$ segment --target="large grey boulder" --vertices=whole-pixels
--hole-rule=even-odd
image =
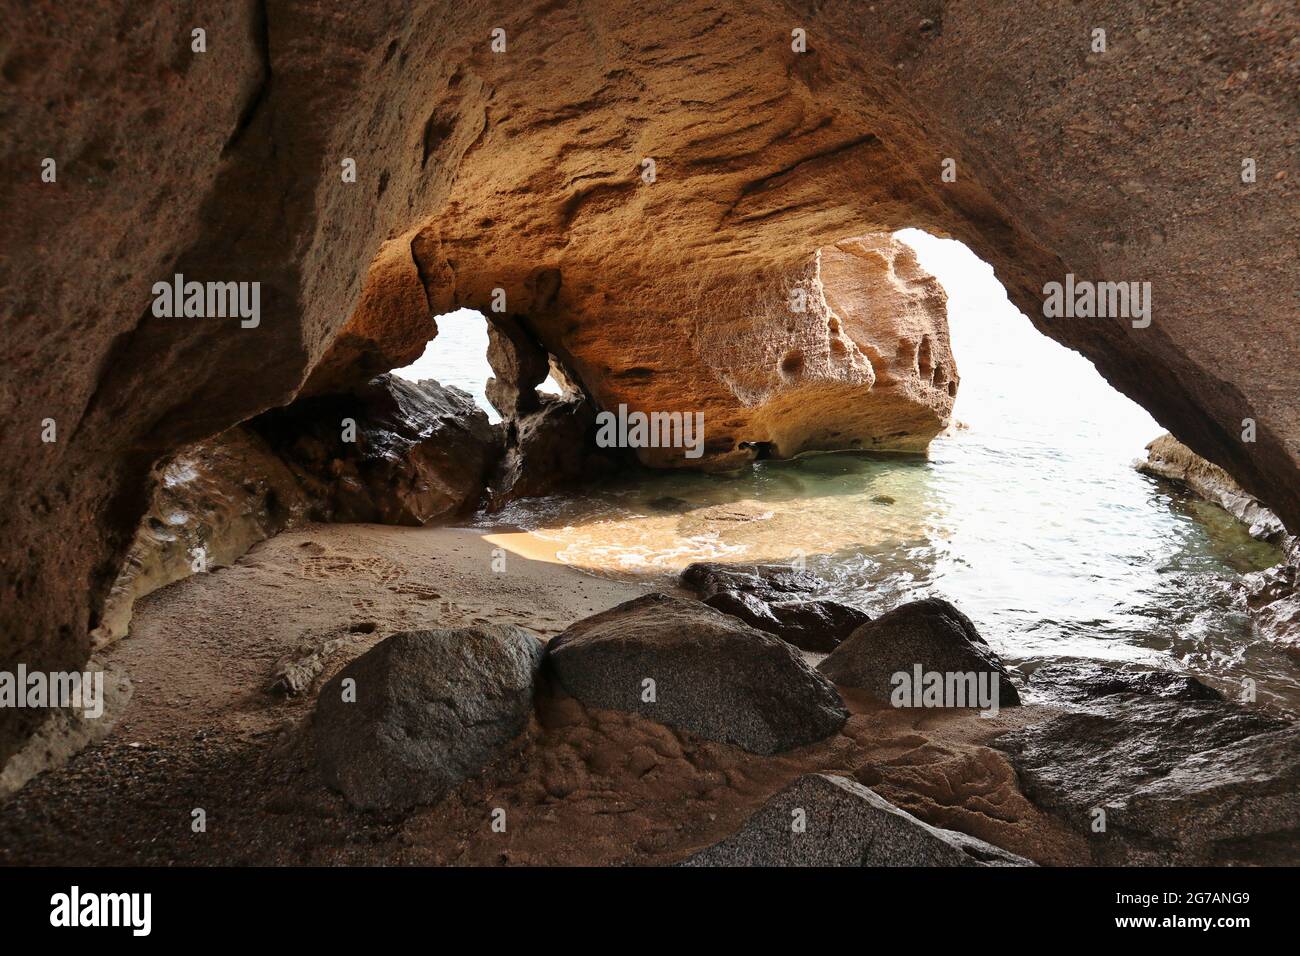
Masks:
[[[782,565],[730,565],[715,563],[693,563],[683,571],[680,578],[682,584],[694,590],[711,607],[739,618],[751,626],[775,635],[803,649],[820,652],[832,651],[859,626],[871,619],[866,613],[849,605],[815,596],[827,587],[827,583],[809,572]]]
[[[914,675],[918,666],[923,673],[984,675],[987,687],[996,678],[999,707],[1020,704],[1019,694],[1001,661],[978,633],[969,618],[946,600],[929,598],[903,605],[861,626],[818,666],[818,670],[837,684],[866,690],[879,700],[889,702],[895,687],[894,674]]]
[[[683,861],[685,866],[988,866],[1033,865],[1030,861],[965,834],[931,826],[900,809],[851,779],[827,774],[807,774],[768,800],[735,834]]]
[[[578,622],[550,642],[547,653],[547,669],[565,692],[589,706],[637,713],[650,719],[759,754],[773,754],[818,741],[838,732],[849,716],[832,684],[813,670],[790,644],[696,602],[652,593]]]
[[[1000,736],[991,745],[1007,753],[1027,797],[1087,836],[1094,859],[1102,864],[1201,865],[1300,863],[1300,731],[1294,723],[1218,697],[1214,692],[1188,685],[1180,675],[1136,674],[1115,669],[1105,680],[1097,678],[1095,665],[1086,665],[1068,695],[1079,709]],[[1048,692],[1065,685],[1071,665],[1061,665],[1044,674]]]
[[[358,807],[395,809],[436,801],[461,781],[477,773],[527,727],[532,708],[535,680],[543,655],[543,645],[535,635],[515,626],[490,625],[460,629],[409,631],[390,636],[344,668],[321,691],[313,728],[319,765],[326,782]],[[344,681],[355,681],[355,703],[346,699]]]

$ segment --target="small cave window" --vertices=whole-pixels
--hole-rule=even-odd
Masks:
[[[488,324],[483,314],[473,309],[463,308],[437,317],[438,335],[428,343],[423,354],[412,364],[392,372],[408,380],[435,379],[441,384],[455,386],[470,393],[492,422],[498,422],[501,417],[486,397],[486,383],[494,375],[487,359],[488,339]],[[537,387],[539,392],[558,395],[563,391],[552,375]]]

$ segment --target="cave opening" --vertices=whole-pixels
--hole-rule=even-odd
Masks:
[[[1142,4],[506,4],[230,4],[196,24],[187,3],[126,21],[107,3],[68,19],[38,0],[4,49],[7,254],[5,496],[0,584],[0,862],[48,864],[528,864],[1297,862],[1300,556],[1278,519],[1300,524],[1295,241],[1293,22],[1288,5]],[[894,713],[885,680],[941,672],[982,678],[944,714]],[[97,705],[11,696],[34,670],[53,678],[70,666],[92,678]],[[218,295],[179,314],[152,294],[180,282],[247,293],[245,316]],[[987,679],[1006,679],[1000,714]]]
[[[1088,359],[1042,334],[1008,298],[993,269],[962,243],[908,228],[893,235],[916,256],[916,264],[895,256],[889,267],[909,291],[937,279],[946,294],[946,324],[899,340],[895,357],[861,337],[863,323],[848,309],[826,322],[832,337],[821,355],[866,354],[884,394],[898,391],[907,375],[950,401],[952,419],[919,456],[883,453],[854,433],[856,422],[832,416],[816,437],[822,449],[792,455],[769,435],[738,442],[750,460],[737,470],[627,469],[579,492],[512,504],[508,543],[592,571],[667,585],[691,562],[776,563],[811,570],[826,584],[822,596],[875,613],[931,594],[950,599],[973,619],[998,652],[1027,674],[1054,659],[1100,660],[1123,666],[1169,664],[1170,659],[1228,689],[1247,679],[1287,671],[1281,652],[1255,632],[1240,607],[1241,576],[1278,563],[1280,550],[1177,488],[1134,468],[1145,447],[1164,431],[1146,410],[1112,388]],[[782,380],[793,379],[791,353],[814,374],[823,374],[816,345],[796,350],[781,344],[774,363]],[[1288,706],[1300,702],[1300,684],[1274,680],[1265,694]]]
[[[437,335],[429,341],[423,353],[412,363],[393,370],[392,374],[413,382],[431,378],[446,386],[453,386],[468,392],[493,423],[502,421],[502,414],[488,397],[488,384],[494,373],[489,357],[489,321],[482,312],[467,307],[436,316]],[[536,388],[539,394],[559,396],[564,390],[551,370]]]

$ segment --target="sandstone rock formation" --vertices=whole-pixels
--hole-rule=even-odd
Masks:
[[[965,834],[931,826],[900,809],[849,778],[827,774],[806,774],[770,799],[737,833],[683,861],[685,866],[792,866],[885,867],[908,866],[1032,866],[1032,862]]]
[[[0,271],[6,338],[0,393],[10,424],[0,441],[0,540],[12,543],[0,566],[0,667],[80,665],[148,499],[147,475],[156,460],[291,399],[344,330],[369,285],[384,302],[409,301],[413,324],[460,304],[488,309],[495,290],[600,403],[635,392],[639,403],[737,410],[710,420],[710,461],[742,460],[772,442],[782,455],[824,437],[782,427],[796,379],[820,376],[836,339],[807,312],[786,328],[789,287],[808,280],[818,249],[911,225],[961,239],[996,269],[1010,296],[1044,332],[1079,350],[1197,452],[1222,466],[1293,528],[1300,527],[1300,384],[1295,373],[1295,198],[1293,6],[1265,2],[1249,9],[1197,0],[1168,9],[1130,0],[1107,7],[1108,52],[1090,53],[1091,9],[1069,1],[943,6],[903,0],[815,5],[611,1],[592,8],[533,3],[462,5],[445,0],[239,4],[203,9],[208,53],[192,52],[190,7],[164,5],[124,16],[115,4],[84,4],[73,19],[53,0],[35,0],[6,18],[0,196],[6,253]],[[1066,275],[1153,283],[1154,322],[1043,319],[1042,288]],[[178,272],[196,280],[261,282],[261,323],[154,316],[151,285]],[[426,293],[421,305],[406,267],[396,270],[400,295],[382,290],[405,246]],[[31,727],[0,713],[0,762]],[[735,396],[757,381],[764,418],[759,429]],[[791,49],[792,29],[806,30],[807,52]],[[493,28],[510,38],[503,54],[489,46]],[[1244,419],[1257,424],[1257,441],[1240,441]],[[57,164],[56,182],[40,180],[45,158]],[[355,183],[339,175],[344,159],[356,161]],[[357,320],[360,341],[384,324]],[[1243,182],[1244,158],[1259,171]]]
[[[1166,433],[1147,445],[1148,459],[1137,466],[1145,473],[1179,482],[1197,495],[1220,506],[1248,526],[1250,534],[1262,540],[1278,543],[1283,549],[1284,560],[1270,569],[1244,575],[1243,582],[1247,590],[1247,607],[1259,630],[1289,652],[1300,654],[1300,537],[1288,534],[1281,521],[1254,496],[1245,491],[1222,469],[1203,459]]]
[[[975,698],[987,689],[990,698],[996,685],[998,707],[1019,704],[1019,694],[1000,659],[979,634],[970,619],[946,600],[930,598],[905,604],[861,626],[818,666],[817,670],[839,685],[865,689],[881,701],[890,702],[898,686],[893,675],[905,674],[912,687],[917,667],[921,674],[937,673],[941,675],[976,674],[976,685],[962,685],[966,707],[986,706]],[[921,688],[913,686],[916,701],[920,700]],[[939,706],[958,706],[957,702],[945,700]],[[921,706],[917,701],[906,706]]]
[[[1011,757],[1026,796],[1086,835],[1097,863],[1159,865],[1295,864],[1300,858],[1294,835],[1300,827],[1300,798],[1295,787],[1300,776],[1300,729],[1294,724],[1218,697],[1184,678],[1135,674],[1117,670],[1101,680],[1092,665],[1076,676],[1063,664],[1047,676],[1047,684],[1070,686],[1087,698],[1076,711],[1000,736],[993,744]],[[1105,830],[1094,830],[1098,809],[1105,812]]]
[[[1276,515],[1252,495],[1244,490],[1227,472],[1193,452],[1171,435],[1165,434],[1156,438],[1146,446],[1147,460],[1138,463],[1138,469],[1144,473],[1178,482],[1200,497],[1219,505],[1249,527],[1251,535],[1262,540],[1279,541],[1286,535],[1286,529]]]
[[[866,613],[848,605],[814,596],[827,585],[814,574],[779,565],[730,565],[711,563],[695,563],[685,568],[680,577],[682,583],[696,591],[708,606],[738,618],[751,626],[775,635],[803,649],[822,652],[832,651],[859,626],[870,619]]]
[[[92,637],[99,648],[126,635],[135,601],[158,588],[187,576],[230,565],[255,544],[306,518],[314,506],[288,467],[258,435],[242,426],[189,446],[161,464],[154,477],[155,492],[122,569],[111,590],[100,623]]]
[[[649,719],[760,754],[776,754],[817,741],[837,732],[849,715],[833,686],[808,666],[789,644],[696,602],[651,593],[580,621],[548,643],[546,665],[561,690],[588,706],[639,713]]]
[[[489,343],[487,357],[494,374],[486,384],[486,397],[503,417],[508,419],[525,415],[538,409],[541,401],[536,388],[546,379],[550,365],[550,358],[516,317],[505,315],[493,315],[488,324]]]
[[[152,499],[92,638],[97,649],[126,635],[134,601],[178,579],[231,565],[258,542],[307,520],[372,521],[388,523],[422,523],[460,513],[478,502],[486,474],[499,450],[483,413],[464,394],[429,381],[414,385],[388,375],[344,394],[304,400],[187,447],[155,468]],[[356,442],[342,441],[344,417],[354,420]]]
[[[409,239],[383,242],[369,269],[355,307],[329,343],[328,349],[314,367],[300,394],[304,396],[345,392],[393,369],[406,367],[419,358],[438,332],[418,267],[413,258]]]
[[[410,631],[391,636],[351,663],[322,688],[313,727],[317,755],[324,778],[356,807],[393,809],[436,801],[457,783],[479,771],[527,728],[532,709],[534,681],[542,659],[543,645],[536,636],[518,627],[492,625],[454,630]],[[346,681],[352,681],[355,694],[350,702],[345,695]]]
[[[39,715],[34,731],[15,752],[0,770],[0,799],[16,791],[39,773],[62,764],[81,749],[106,737],[123,714],[130,700],[133,688],[128,675],[106,667],[93,657],[82,671],[103,674],[102,712],[96,716],[89,716],[84,708],[59,708],[33,712]]]
[[[607,409],[623,403],[634,409],[702,411],[706,430],[706,466],[724,467],[755,457],[790,457],[809,450],[848,449],[923,452],[932,438],[948,426],[958,380],[949,344],[945,294],[938,281],[921,269],[911,249],[888,235],[875,234],[846,240],[816,250],[810,261],[776,280],[759,279],[751,302],[738,290],[719,300],[701,295],[703,310],[683,349],[657,346],[654,359],[638,373],[607,377],[589,370],[596,361],[611,366],[632,335],[607,338],[593,355],[571,344],[564,351],[599,403]],[[690,465],[679,450],[648,449],[639,453],[644,462],[657,465]],[[706,381],[721,388],[701,389]]]

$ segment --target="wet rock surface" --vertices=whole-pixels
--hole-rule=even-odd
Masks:
[[[1147,460],[1136,465],[1140,472],[1180,483],[1202,498],[1219,505],[1247,526],[1252,536],[1262,540],[1279,541],[1286,536],[1286,530],[1278,517],[1253,495],[1243,489],[1226,471],[1203,458],[1167,433],[1156,438],[1146,446]]]
[[[931,826],[889,803],[871,790],[846,777],[827,774],[809,774],[799,778],[766,802],[736,833],[683,861],[686,866],[943,866],[1034,865],[1029,861],[966,834]]]
[[[614,473],[624,462],[625,456],[616,449],[600,449],[595,444],[596,412],[584,397],[560,398],[540,395],[534,409],[504,423],[505,450],[492,475],[488,490],[488,509],[497,512],[516,499],[543,496],[574,488],[581,484]]]
[[[1138,463],[1138,469],[1144,473],[1178,482],[1200,497],[1221,507],[1247,526],[1252,537],[1279,544],[1286,559],[1271,568],[1245,575],[1247,610],[1262,633],[1282,646],[1287,652],[1300,656],[1300,586],[1296,583],[1300,568],[1300,538],[1290,535],[1279,518],[1253,495],[1243,489],[1226,471],[1201,457],[1166,433],[1147,445],[1148,460]]]
[[[1027,797],[1085,835],[1094,858],[1101,864],[1173,864],[1296,863],[1300,856],[1300,736],[1294,723],[1232,702],[1179,675],[1119,671],[1099,676],[1097,665],[1085,665],[1072,680],[1071,666],[1059,665],[1043,681],[1056,689],[1072,683],[1079,710],[998,737],[992,744],[1010,757]],[[1105,831],[1094,830],[1098,811],[1104,811]]]
[[[1176,701],[1219,701],[1224,699],[1222,693],[1189,675],[1172,672],[1117,667],[1089,661],[1043,665],[1032,672],[1031,684],[1035,691],[1046,691],[1052,698],[1080,703],[1103,700],[1126,694],[1137,694],[1156,699]]]
[[[751,626],[775,635],[803,649],[822,652],[832,651],[859,626],[870,619],[867,614],[851,606],[813,596],[826,588],[826,583],[812,573],[782,565],[728,565],[712,563],[696,563],[687,567],[680,576],[681,583],[695,591],[707,605],[741,620]]]
[[[324,520],[416,525],[464,514],[478,505],[489,472],[500,450],[497,439],[483,412],[466,392],[428,380],[415,383],[385,374],[348,393],[309,398],[264,414],[250,424],[293,470],[322,513],[315,516]]]
[[[820,740],[840,730],[849,715],[832,684],[806,664],[790,644],[703,605],[657,593],[624,603],[572,625],[548,644],[547,670],[561,690],[588,706],[631,712],[711,740],[734,744],[756,754],[776,754]]]
[[[1289,560],[1266,570],[1246,575],[1243,580],[1247,588],[1247,606],[1260,630],[1271,639],[1279,643],[1290,653],[1300,657],[1300,559],[1294,550]]]
[[[534,685],[543,654],[543,643],[527,630],[507,625],[488,625],[451,630],[408,631],[387,638],[343,669],[322,688],[312,729],[319,767],[327,784],[338,790],[356,807],[394,809],[436,801],[461,781],[479,772],[527,728],[532,713]],[[355,701],[345,700],[345,681],[354,681]]]
[[[952,604],[942,599],[930,598],[905,604],[861,626],[818,666],[819,671],[837,684],[864,689],[881,701],[889,702],[895,689],[894,674],[904,673],[911,679],[918,664],[922,673],[987,675],[986,682],[996,680],[999,706],[1017,705],[1021,698],[1004,665],[979,634],[970,620]]]

